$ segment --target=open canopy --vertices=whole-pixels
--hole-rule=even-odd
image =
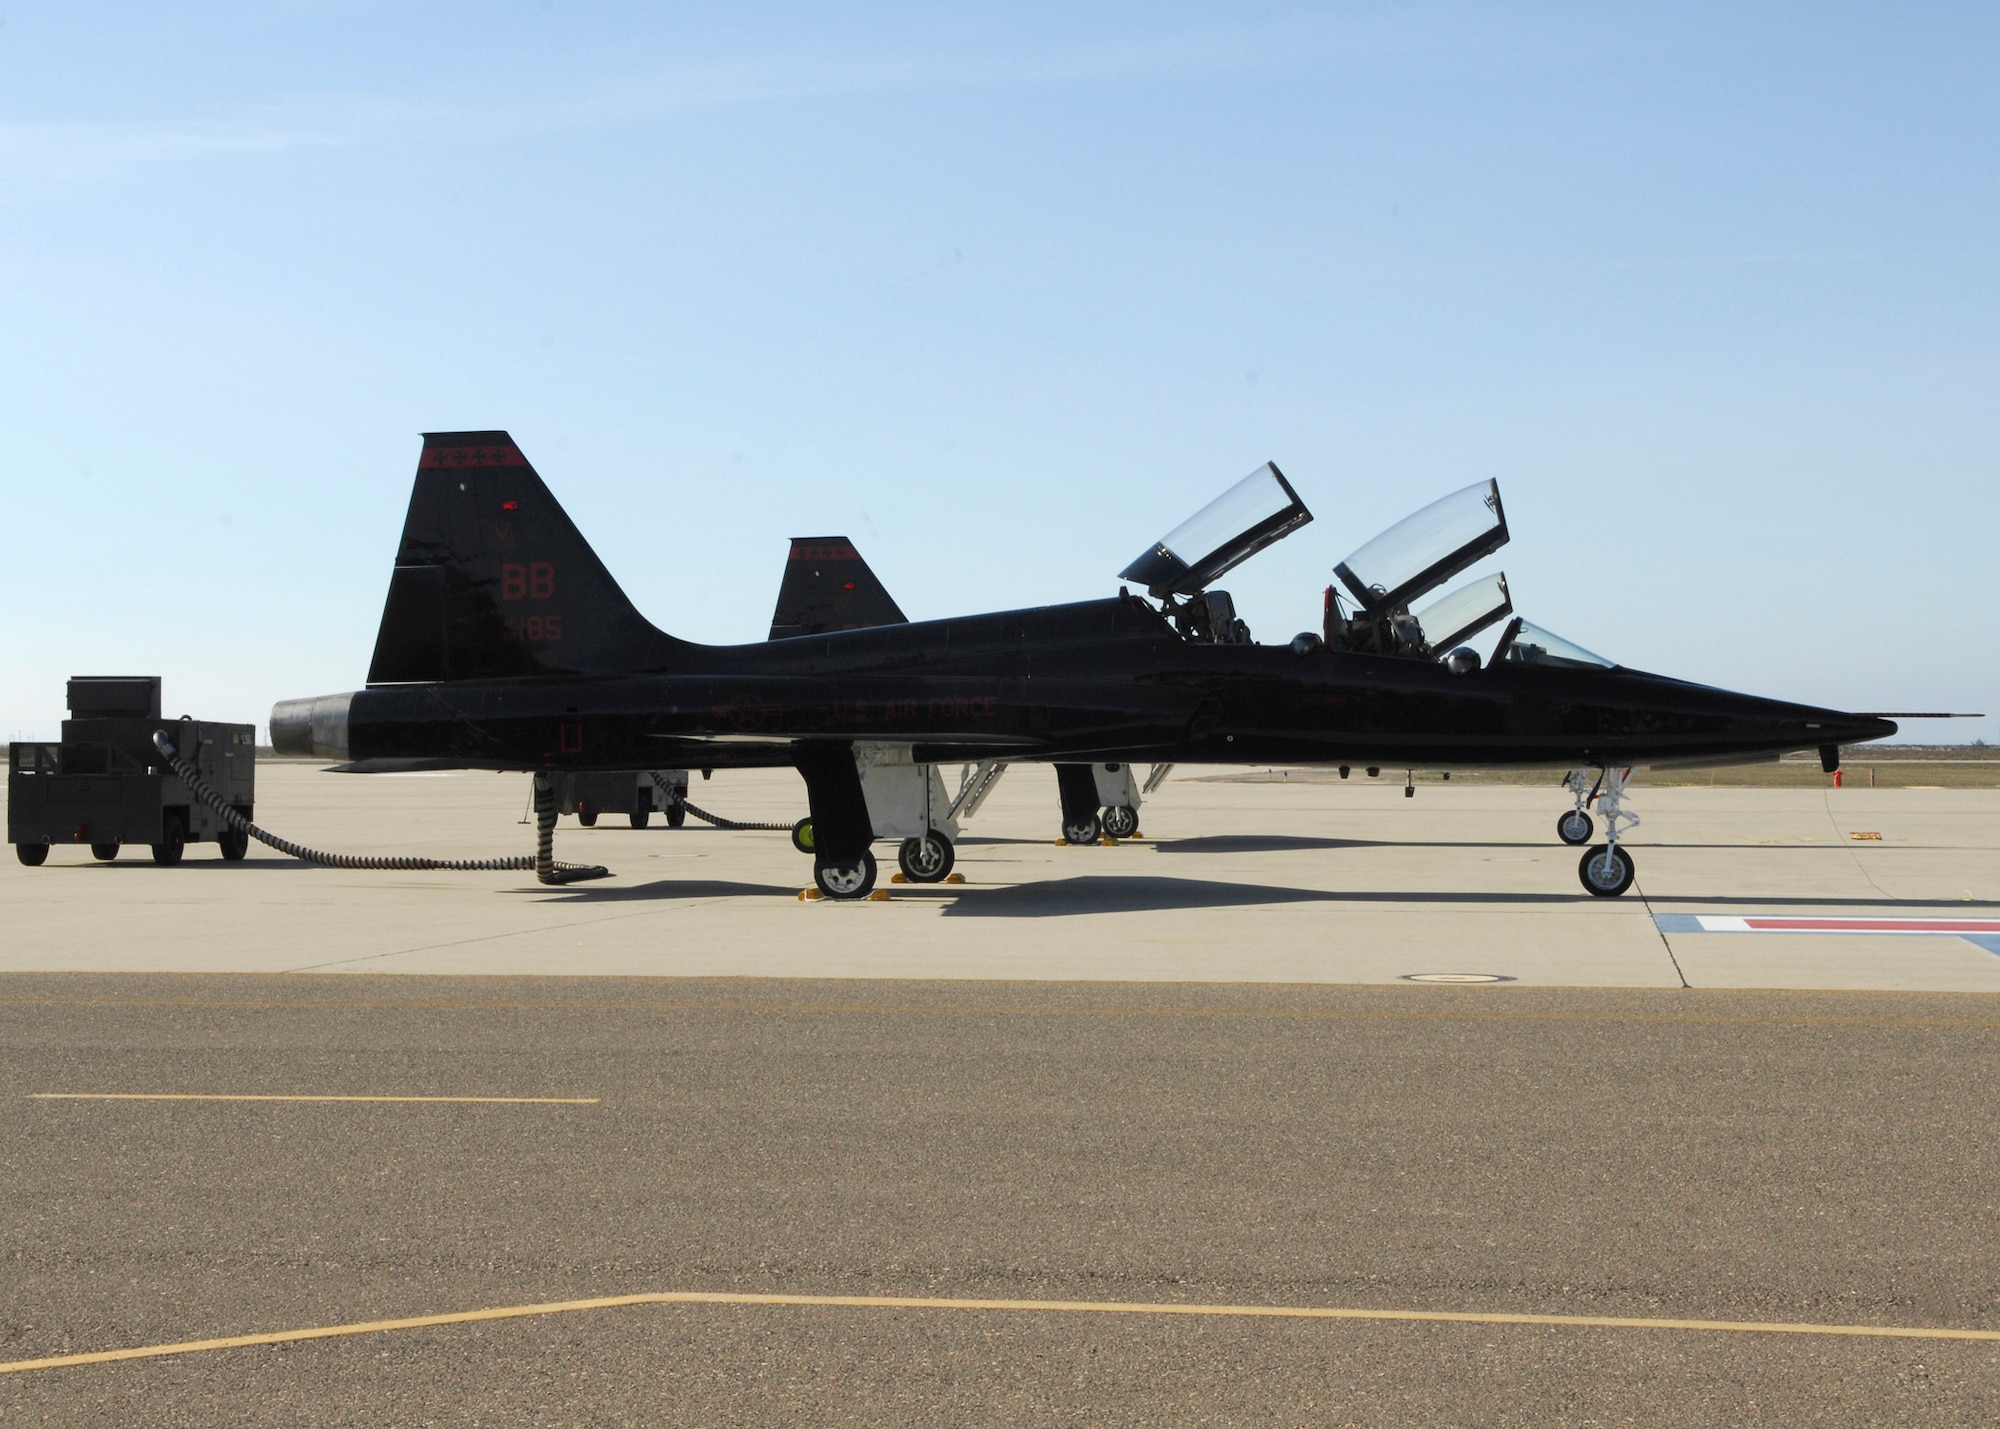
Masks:
[[[1474,579],[1448,593],[1415,614],[1423,640],[1431,652],[1442,655],[1456,645],[1512,612],[1513,608],[1504,572]]]
[[[1394,610],[1444,582],[1508,542],[1508,532],[1496,481],[1485,481],[1466,487],[1419,510],[1365,544],[1334,569],[1362,608],[1371,613]]]
[[[1312,516],[1276,466],[1267,462],[1177,527],[1120,573],[1121,578],[1143,583],[1154,598],[1193,595],[1250,556],[1312,520]]]

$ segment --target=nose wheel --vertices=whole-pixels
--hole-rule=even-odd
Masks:
[[[1637,874],[1633,859],[1620,843],[1622,836],[1640,822],[1639,817],[1624,808],[1624,795],[1632,770],[1607,768],[1601,772],[1597,785],[1598,812],[1604,823],[1606,843],[1585,851],[1579,863],[1579,879],[1587,892],[1596,897],[1619,897],[1631,887]],[[1590,837],[1592,820],[1582,811],[1584,775],[1574,771],[1567,782],[1578,793],[1579,807],[1559,820],[1558,832],[1565,842],[1584,842]],[[1581,820],[1581,836],[1573,840],[1567,827],[1571,820]]]
[[[1586,890],[1594,896],[1607,897],[1620,896],[1629,889],[1636,876],[1635,865],[1630,855],[1621,847],[1606,845],[1590,849],[1583,855],[1579,867],[1579,877]]]

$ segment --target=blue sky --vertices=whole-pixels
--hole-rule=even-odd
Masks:
[[[2000,508],[2000,12],[1989,6],[643,6],[544,4],[9,5],[0,0],[0,496],[6,507],[0,735],[53,735],[68,673],[163,673],[172,710],[262,723],[273,700],[362,682],[423,429],[509,428],[643,610],[679,636],[719,642],[762,638],[789,536],[851,535],[913,618],[1109,594],[1130,557],[1266,458],[1286,470],[1318,519],[1227,581],[1260,639],[1314,627],[1331,565],[1404,512],[1474,479],[1498,478],[1516,536],[1500,559],[1524,615],[1625,663],[1755,692],[1863,709],[2000,709],[1994,546]],[[2000,737],[1990,720],[1909,729],[1915,736]]]

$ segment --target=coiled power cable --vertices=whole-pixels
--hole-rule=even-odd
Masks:
[[[166,763],[200,801],[216,813],[229,827],[286,855],[315,865],[352,870],[489,872],[533,871],[541,883],[556,885],[612,876],[606,867],[554,861],[553,835],[557,814],[553,782],[545,772],[534,774],[534,797],[537,819],[537,850],[535,855],[473,860],[442,860],[413,856],[362,856],[328,853],[291,842],[266,831],[243,816],[200,777],[191,763],[179,755],[163,732],[155,732],[152,743]]]
[[[679,802],[686,811],[701,820],[719,829],[739,831],[764,831],[789,832],[794,828],[794,824],[747,822],[732,821],[712,814],[687,801],[684,794],[678,794]],[[656,771],[649,771],[650,778],[657,789],[672,799],[678,796],[676,789]]]

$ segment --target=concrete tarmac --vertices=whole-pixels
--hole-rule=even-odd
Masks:
[[[2000,950],[1981,930],[2000,913],[1999,791],[1642,789],[1633,895],[1590,899],[1553,831],[1560,789],[1172,781],[1143,814],[1148,838],[1109,849],[1055,847],[1053,778],[1012,772],[959,848],[967,883],[852,906],[797,901],[808,871],[783,834],[562,826],[559,856],[609,864],[617,880],[551,890],[522,875],[337,873],[255,851],[235,866],[198,847],[177,870],[59,848],[43,868],[0,871],[0,1362],[655,1292],[889,1298],[898,1304],[641,1304],[0,1373],[0,1424],[1716,1424],[1989,1424],[2000,1420],[2000,1241],[1995,1241]],[[339,851],[476,857],[527,850],[521,777],[356,778],[280,762],[260,770],[259,818],[286,836]],[[940,1302],[1019,1301],[1567,1318],[1558,1324],[961,1308]],[[720,774],[695,801],[736,819],[793,819],[804,804],[795,776]],[[1710,933],[1703,920],[1773,915],[1950,921],[1943,933]],[[1995,1338],[1854,1338],[1797,1326],[1976,1332]],[[1477,987],[1412,984],[1432,975],[1511,978]]]
[[[557,856],[610,866],[615,879],[551,890],[524,874],[357,873],[304,866],[259,846],[238,866],[197,845],[179,869],[155,869],[142,848],[102,866],[81,846],[59,846],[39,870],[0,863],[0,971],[242,971],[1389,983],[1413,974],[1489,973],[1539,985],[2000,991],[2000,955],[1958,937],[1705,935],[1663,930],[1659,918],[1709,913],[2000,914],[2000,790],[1640,789],[1636,889],[1619,900],[1590,898],[1576,878],[1580,852],[1554,839],[1561,789],[1424,784],[1411,799],[1390,779],[1294,785],[1173,778],[1143,810],[1144,839],[1111,848],[1057,848],[1054,776],[1034,765],[1009,772],[958,847],[963,886],[890,886],[894,845],[878,844],[889,904],[799,903],[811,869],[782,833],[626,827],[616,815],[587,830],[563,821]],[[297,842],[341,852],[483,857],[532,851],[524,775],[352,776],[268,761],[259,774],[259,821]],[[691,790],[696,803],[735,820],[788,822],[804,813],[803,785],[791,771],[724,772]]]
[[[1970,1329],[2000,1328],[1999,1181],[2000,1014],[1985,997],[1705,991],[543,979],[15,975],[0,983],[0,1238],[7,1264],[0,1351],[5,1360],[634,1292],[679,1291],[1298,1306]],[[2000,1343],[1684,1329],[1096,1315],[987,1309],[638,1306],[0,1375],[0,1424],[1303,1424],[1988,1425],[2000,1418]],[[160,1093],[597,1098],[557,1103],[45,1100],[43,1094]]]

